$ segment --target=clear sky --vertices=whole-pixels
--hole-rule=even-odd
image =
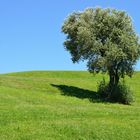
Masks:
[[[65,36],[61,32],[61,27],[65,18],[66,18],[68,14],[74,11],[79,11],[83,10],[88,7],[94,7],[99,6],[103,8],[109,7],[127,11],[129,15],[133,18],[133,22],[137,33],[140,34],[140,0],[0,0],[0,73],[3,73],[19,71],[42,70],[86,70],[86,63],[73,64],[70,58],[71,58],[69,53],[64,50],[63,43]],[[135,69],[140,70],[140,62],[138,62]]]

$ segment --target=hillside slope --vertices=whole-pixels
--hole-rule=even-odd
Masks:
[[[139,84],[140,74],[139,72],[135,73],[133,79],[126,78],[127,83],[135,93],[135,102],[132,106],[117,104],[107,103],[103,103],[99,101],[96,97],[97,84],[102,78],[101,74],[94,76],[87,72],[77,71],[79,72],[65,71],[36,71],[32,72],[23,72],[7,74],[0,75],[0,140],[93,140],[139,140],[140,138],[140,88]]]

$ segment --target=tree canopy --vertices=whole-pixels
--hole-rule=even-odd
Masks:
[[[132,76],[133,72],[133,67],[137,61],[140,55],[140,45],[139,38],[135,31],[133,26],[131,17],[124,11],[120,11],[115,9],[89,8],[81,12],[74,12],[68,16],[64,23],[62,27],[62,32],[66,34],[66,39],[64,45],[67,51],[69,51],[72,57],[72,61],[75,63],[76,62],[87,60],[87,67],[90,72],[107,72],[110,76],[110,84],[117,85],[120,77],[124,77],[125,75]]]

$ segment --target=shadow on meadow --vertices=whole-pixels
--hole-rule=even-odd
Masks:
[[[50,85],[57,88],[61,91],[62,95],[69,96],[78,97],[76,98],[85,99],[89,99],[89,101],[94,102],[101,102],[101,98],[100,100],[98,93],[97,95],[97,92],[89,90],[83,89],[78,87],[65,85],[58,85],[52,84]]]

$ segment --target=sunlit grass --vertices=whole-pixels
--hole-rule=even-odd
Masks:
[[[139,140],[140,138],[140,89],[139,85],[140,73],[136,72],[133,78],[126,78],[128,86],[130,86],[134,93],[135,98],[135,102],[131,106],[125,105],[120,104],[104,103],[100,101],[92,94],[96,94],[97,84],[102,78],[101,74],[94,76],[86,72],[78,71],[80,72],[66,72],[62,71],[58,72],[57,71],[49,72],[42,71],[38,72],[31,72],[15,73],[0,75],[0,140],[93,140]],[[104,77],[107,78],[106,74]]]

